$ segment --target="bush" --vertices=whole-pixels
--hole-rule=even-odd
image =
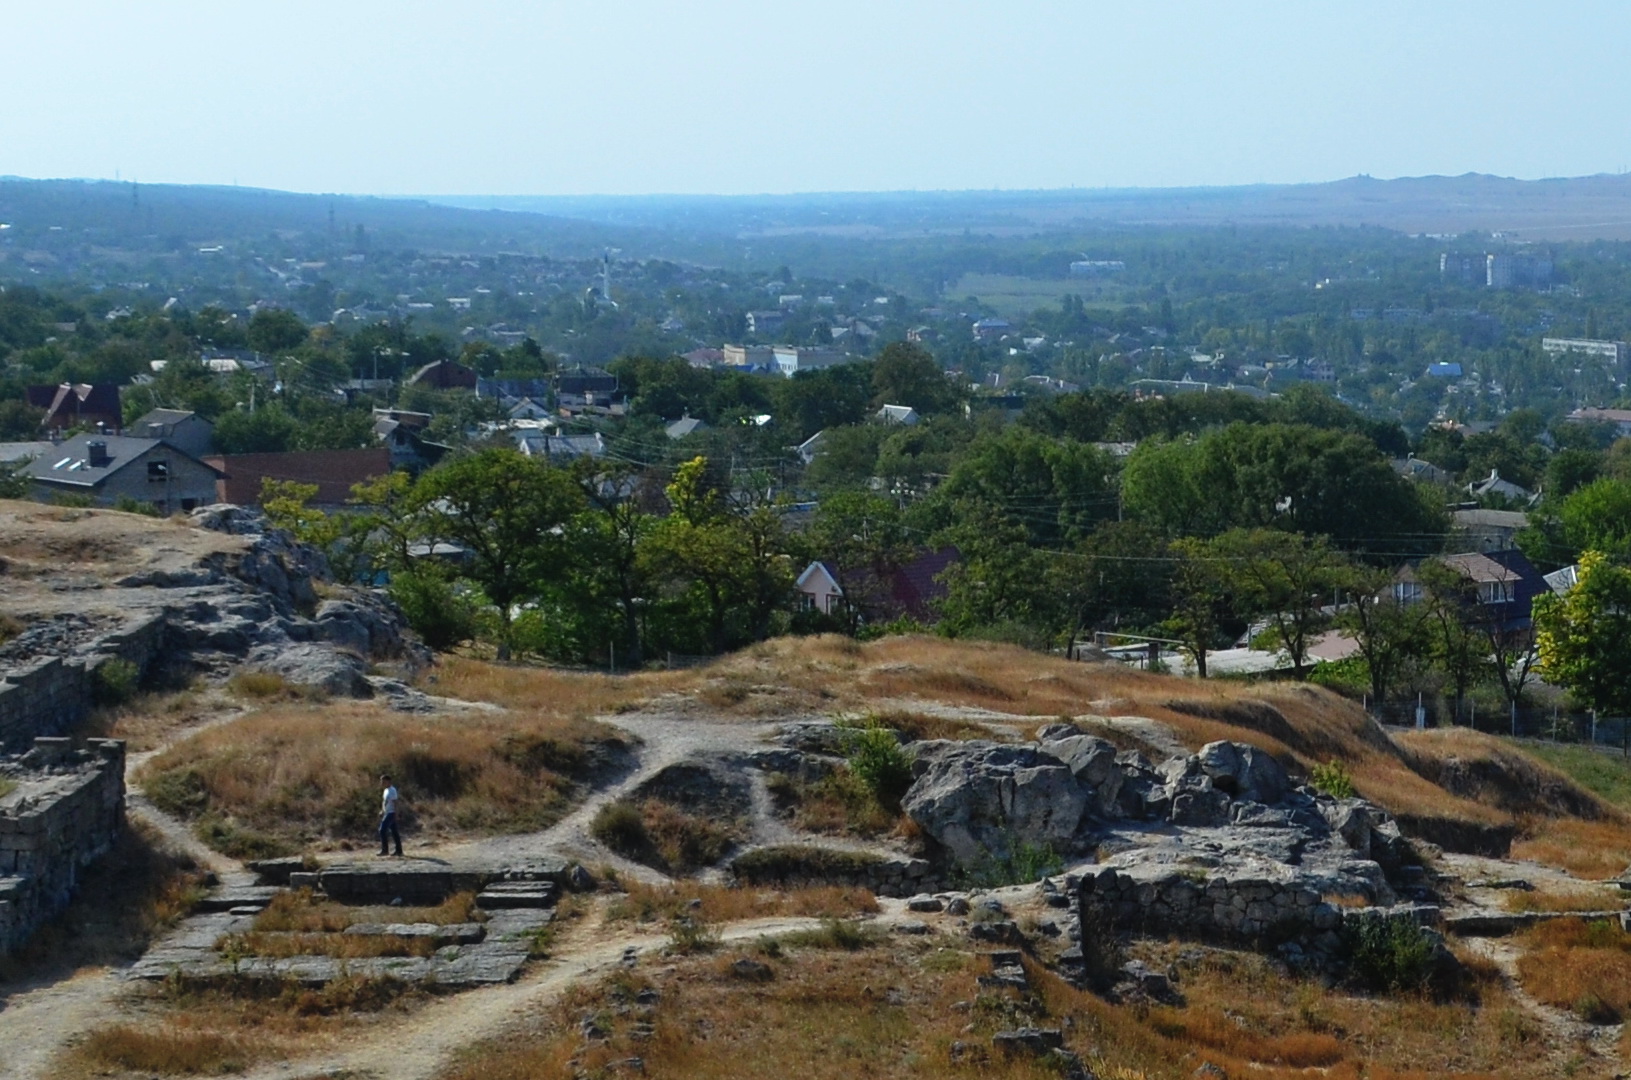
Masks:
[[[104,662],[95,669],[92,675],[92,695],[96,704],[104,706],[117,706],[129,701],[135,694],[140,675],[139,669],[130,661],[116,658]]]
[[[717,929],[705,921],[693,915],[680,915],[670,920],[670,951],[682,954],[690,954],[710,951],[720,944],[720,935]]]
[[[796,946],[854,951],[871,946],[882,940],[882,933],[875,927],[845,920],[824,919],[817,929],[791,932],[781,938],[785,943]]]
[[[894,730],[884,726],[872,725],[854,729],[849,734],[846,747],[850,772],[869,789],[880,804],[891,813],[899,813],[901,800],[912,783],[911,765]]]
[[[963,887],[990,889],[1035,882],[1063,868],[1063,859],[1048,845],[1035,845],[1020,843],[1010,853],[1000,858],[993,854],[974,866],[960,868],[958,875]]]
[[[120,495],[114,503],[113,509],[122,512],[133,513],[156,518],[163,516],[156,506],[149,502],[142,502],[128,495]]]
[[[1310,770],[1310,783],[1317,790],[1338,799],[1351,798],[1357,794],[1351,776],[1346,767],[1340,760],[1333,759],[1324,764],[1317,764]]]
[[[7,614],[0,613],[0,643],[4,643],[22,633],[25,627],[21,621]]]
[[[388,589],[391,597],[401,609],[412,627],[429,647],[440,652],[477,637],[478,620],[474,605],[449,582],[429,571],[411,571],[394,575]]]
[[[1348,954],[1351,975],[1356,981],[1372,990],[1396,993],[1421,990],[1426,987],[1433,972],[1436,950],[1432,936],[1420,926],[1407,919],[1369,915],[1347,921],[1342,934]]]
[[[651,841],[638,807],[626,800],[604,804],[596,814],[590,826],[591,835],[612,850],[629,858],[639,860],[650,851]]]

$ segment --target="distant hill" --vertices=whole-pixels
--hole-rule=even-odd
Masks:
[[[509,251],[565,257],[596,256],[605,245],[638,246],[640,238],[623,229],[578,218],[452,207],[421,200],[302,194],[250,188],[0,177],[0,222],[10,225],[18,237],[57,231],[91,233],[96,243],[130,249],[220,244],[274,237],[287,241],[352,241],[360,225],[370,242],[389,247],[441,252],[482,253]]]
[[[514,197],[427,196],[427,201],[471,209],[501,209],[539,213],[627,227],[722,233],[743,237],[806,234],[848,239],[893,239],[968,231],[989,235],[1031,233],[1098,225],[1376,226],[1411,233],[1457,233],[1475,230],[1511,232],[1533,240],[1631,239],[1631,175],[1607,175],[1528,181],[1471,173],[1456,177],[1434,176],[1381,180],[1363,175],[1327,183],[1199,188],[936,192],[841,193],[771,196]]]

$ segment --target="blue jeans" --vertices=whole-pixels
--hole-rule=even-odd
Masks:
[[[380,855],[388,854],[387,839],[388,835],[394,842],[396,855],[402,855],[402,843],[396,820],[396,814],[392,812],[382,816],[378,829],[378,834],[380,845]]]

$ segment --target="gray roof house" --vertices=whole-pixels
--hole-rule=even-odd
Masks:
[[[673,440],[678,440],[697,432],[707,430],[710,426],[703,420],[686,416],[669,424],[666,428],[667,436]]]
[[[143,416],[127,429],[126,434],[138,438],[161,439],[195,457],[202,457],[212,451],[213,423],[192,411],[157,408]]]
[[[23,472],[32,482],[35,496],[45,501],[60,495],[88,496],[96,505],[112,506],[122,497],[150,505],[162,513],[183,512],[216,502],[216,479],[227,475],[166,441],[122,436],[81,434],[60,444],[53,451],[30,462]]]

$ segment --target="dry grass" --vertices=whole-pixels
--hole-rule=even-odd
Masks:
[[[53,1075],[64,1080],[111,1075],[155,1076],[218,1075],[242,1071],[257,1063],[284,1060],[341,1045],[361,1020],[374,1024],[391,1015],[405,1013],[426,999],[423,993],[394,980],[349,978],[336,981],[319,990],[246,983],[234,988],[195,988],[180,982],[152,992],[134,1003],[136,1018],[92,1030],[58,1061]]]
[[[716,865],[741,838],[744,832],[741,821],[693,813],[664,800],[649,798],[637,803],[625,800],[605,804],[597,813],[591,825],[592,835],[617,853],[638,862],[675,874],[687,874]]]
[[[780,1076],[825,1080],[871,1077],[1038,1079],[1059,1074],[1044,1063],[992,1054],[990,1036],[997,1030],[1025,1025],[1063,1029],[1066,1044],[1107,1080],[1186,1080],[1207,1060],[1234,1076],[1389,1080],[1562,1075],[1548,1060],[1549,1049],[1495,980],[1484,990],[1483,1007],[1412,1000],[1379,1009],[1372,999],[1345,996],[1281,974],[1268,960],[1232,953],[1184,974],[1188,1009],[1113,1005],[1032,967],[1032,996],[982,991],[975,978],[988,970],[985,960],[932,938],[855,951],[777,946],[758,949],[770,977],[746,979],[733,966],[736,955],[682,958],[660,971],[620,972],[598,985],[579,987],[541,1013],[523,1034],[473,1048],[439,1080],[516,1080],[575,1075],[613,1075],[613,1063],[639,1056],[648,1075],[727,1080]],[[588,1014],[604,1025],[609,1038],[587,1042],[577,1025]],[[637,1004],[646,988],[658,992],[654,1006]]]
[[[163,752],[142,769],[137,780],[160,808],[201,823],[204,839],[230,854],[296,849],[370,837],[377,820],[379,774],[391,773],[402,794],[401,821],[407,832],[440,836],[527,831],[551,824],[569,808],[581,785],[625,748],[616,731],[589,720],[536,713],[462,713],[407,717],[366,702],[322,705],[279,705],[200,732]]]
[[[846,768],[839,768],[819,780],[805,781],[781,773],[768,777],[768,786],[779,810],[791,816],[794,825],[802,832],[827,835],[850,835],[872,839],[900,828],[903,818],[897,813],[892,813],[881,804],[873,791]]]
[[[515,664],[504,664],[458,656],[444,656],[436,668],[421,678],[421,687],[428,692],[463,700],[488,702],[508,708],[557,717],[576,715],[600,715],[624,710],[670,689],[693,684],[695,672],[655,672],[616,676]]]
[[[1631,826],[1621,820],[1595,821],[1561,818],[1537,818],[1525,822],[1522,833],[1512,847],[1512,858],[1530,860],[1563,869],[1576,876],[1590,880],[1606,880],[1617,876],[1631,865]]]
[[[352,906],[318,898],[308,889],[278,893],[256,918],[252,928],[254,932],[309,934],[337,933],[352,925],[367,923],[427,923],[445,925],[481,921],[484,917],[475,904],[475,893],[461,892],[434,906]]]
[[[931,740],[965,741],[970,740],[989,740],[1004,741],[1004,735],[983,724],[963,719],[907,710],[886,710],[866,714],[857,721],[862,726],[880,726],[896,731],[908,741]]]
[[[1541,924],[1525,932],[1522,938],[1526,951],[1518,960],[1519,977],[1526,991],[1544,1003],[1576,1012],[1582,1019],[1598,1023],[1618,1022],[1631,1008],[1631,937],[1612,922],[1563,919]]]
[[[817,886],[780,890],[696,884],[657,886],[631,882],[624,893],[613,900],[607,910],[607,921],[663,922],[681,915],[690,915],[710,924],[773,916],[796,916],[826,918],[843,918],[880,911],[876,898],[866,888],[836,886]]]
[[[271,933],[250,932],[227,936],[217,943],[217,951],[230,955],[276,958],[287,958],[301,956],[324,956],[345,959],[392,957],[428,957],[436,951],[437,944],[429,938],[411,938],[393,935],[326,933]]]
[[[1569,892],[1533,891],[1513,890],[1503,898],[1503,908],[1513,912],[1600,912],[1623,909],[1626,905],[1625,894],[1617,889],[1590,888]]]

